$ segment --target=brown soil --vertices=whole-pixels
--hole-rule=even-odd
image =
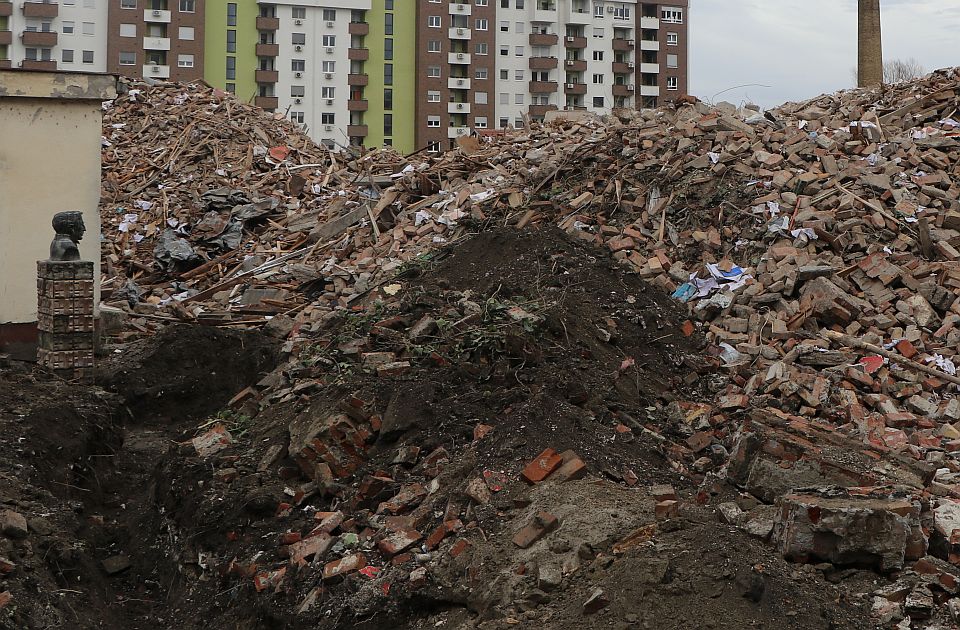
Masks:
[[[101,381],[111,393],[14,374],[0,375],[0,495],[6,504],[30,517],[31,535],[24,541],[4,540],[1,552],[18,566],[0,585],[14,595],[14,604],[0,611],[3,627],[18,628],[477,628],[540,627],[549,628],[860,628],[865,614],[844,600],[845,589],[777,558],[771,549],[726,526],[694,499],[701,479],[676,475],[666,445],[691,433],[681,420],[681,401],[709,399],[723,383],[712,373],[699,338],[680,332],[685,316],[674,302],[610,262],[609,256],[555,232],[510,231],[486,232],[407,269],[396,299],[371,300],[366,312],[336,318],[314,329],[315,345],[270,376],[272,398],[226,413],[226,401],[274,367],[275,351],[262,336],[183,326],[111,355]],[[452,537],[438,551],[395,565],[378,553],[372,538],[359,541],[378,576],[358,576],[324,587],[315,605],[298,612],[308,594],[319,585],[322,564],[350,552],[337,547],[305,567],[288,566],[278,541],[282,532],[310,532],[316,511],[345,510],[360,534],[383,526],[376,505],[410,483],[428,484],[435,475],[437,488],[415,512],[426,536],[449,508],[468,526],[458,535],[472,546],[455,558],[448,553]],[[384,421],[352,473],[297,505],[293,495],[312,484],[285,451],[293,434],[329,414],[349,398]],[[575,450],[593,474],[581,481],[526,486],[517,479],[522,466],[546,447]],[[208,426],[215,414],[234,433],[234,445],[204,460],[185,442]],[[527,550],[517,550],[511,535],[541,509],[560,517],[561,528]],[[678,517],[657,522],[646,486],[669,482],[679,490],[684,507]],[[484,471],[502,473],[507,481],[488,505],[470,505],[463,487]],[[356,350],[393,352],[412,366],[400,375],[381,376],[361,366]],[[289,567],[276,587],[257,592],[244,566],[260,572]],[[599,587],[611,604],[585,617],[582,603]],[[130,569],[109,577],[99,563],[118,554],[129,559]],[[536,579],[541,568],[563,569],[561,584],[543,589]],[[379,495],[362,495],[359,486],[373,474],[388,480]],[[447,464],[432,472],[422,460],[440,446],[449,454]],[[428,315],[439,325],[413,341],[407,331]],[[648,535],[631,548],[613,550],[628,534],[644,528]],[[410,585],[409,574],[420,565],[429,568],[425,586]],[[476,442],[474,430],[482,423],[494,429]],[[716,452],[708,469],[720,465],[725,454]],[[277,512],[281,502],[294,504],[288,513]],[[397,456],[421,448],[411,460]]]

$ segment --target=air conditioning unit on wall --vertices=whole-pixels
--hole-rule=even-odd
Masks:
[[[296,104],[300,104],[302,101],[302,99],[298,98],[294,99],[294,101]]]
[[[293,22],[297,25],[301,25],[303,24],[303,20],[299,19],[297,19]]]

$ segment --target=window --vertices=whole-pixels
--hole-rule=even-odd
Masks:
[[[488,97],[486,92],[475,92],[474,97],[475,95],[475,103],[479,105],[486,105],[488,101]]]
[[[601,3],[595,3],[594,8],[594,17],[599,18],[604,17],[604,5]]]
[[[303,97],[305,94],[305,87],[301,85],[302,86],[297,86],[293,85],[295,86],[291,86],[291,90],[290,93],[291,97]]]
[[[481,31],[487,31],[489,27],[489,22],[487,18],[478,18],[475,22],[475,26],[476,30]]]
[[[439,116],[427,116],[427,126],[432,127],[439,128],[441,121]]]
[[[393,85],[393,64],[385,63],[384,66],[384,85]]]
[[[290,120],[295,123],[304,124],[305,116],[304,112],[290,112]]]
[[[335,9],[323,9],[322,16],[323,21],[336,21],[336,13],[337,13]]]
[[[383,134],[386,136],[391,136],[393,129],[393,118],[392,114],[384,114],[384,130]]]
[[[194,27],[182,27],[182,26],[178,28],[178,36],[180,40],[184,40],[191,41],[195,39],[195,31]]]
[[[629,6],[624,5],[616,6],[615,4],[613,14],[614,19],[625,20],[630,19],[630,10]]]
[[[503,105],[508,105],[510,101],[508,93],[500,93],[500,104]]]
[[[477,55],[484,55],[482,56],[488,55],[488,43],[477,43],[475,49]]]
[[[75,29],[75,23],[71,21],[63,21],[61,25],[61,32],[64,34],[70,34],[74,33]],[[134,28],[134,34],[128,36],[135,36],[135,25],[131,24],[130,25],[120,24],[120,32],[121,36],[126,36],[122,33],[124,33],[124,27],[129,26]]]
[[[509,119],[504,117],[503,117],[499,119],[499,127],[501,128],[505,128],[509,126]]]
[[[667,77],[667,89],[674,91],[678,90],[678,78],[674,76],[670,76],[672,77]]]
[[[230,93],[235,93],[236,91],[236,85],[237,84],[228,82],[229,83],[225,83],[225,90]],[[271,111],[273,110],[268,110]]]
[[[678,24],[683,23],[683,10],[680,8],[661,8],[661,20],[667,23],[674,23]]]
[[[427,151],[430,153],[439,153],[440,149],[440,141],[434,141],[429,143]]]
[[[130,66],[135,65],[136,61],[136,54],[133,52],[119,52],[119,65],[124,66]]]
[[[593,60],[596,61],[603,61],[604,57],[604,51],[600,50],[597,50],[593,51]]]
[[[237,3],[227,3],[227,26],[236,26],[237,22]]]
[[[519,9],[524,9],[524,0],[516,0],[516,8]]]
[[[603,28],[594,28],[593,31],[593,38],[596,38],[601,39],[604,37],[605,33]]]
[[[509,8],[509,0],[501,0],[500,5],[501,8]]]
[[[226,80],[236,80],[236,58],[229,55],[226,59]]]
[[[335,73],[335,61],[329,60],[322,62],[322,71],[325,73]]]
[[[477,68],[475,71],[475,79],[480,80],[486,80],[488,77],[488,68]]]
[[[390,88],[384,88],[384,110],[393,110],[393,90]]]
[[[321,123],[325,125],[331,125],[335,124],[335,114],[331,112],[326,112],[321,114]]]
[[[95,23],[91,22],[82,22],[82,35],[95,35]]]
[[[388,13],[384,15],[385,35],[394,35],[394,17],[392,13]]]
[[[291,33],[291,43],[295,45],[301,45],[305,44],[305,33]]]
[[[305,69],[305,60],[291,59],[291,70],[295,72],[303,72]]]
[[[441,77],[441,68],[438,66],[429,66],[427,70],[427,76],[430,78],[437,78]]]
[[[488,0],[475,0],[475,5],[478,6],[488,6]]]
[[[499,76],[500,80],[509,80],[509,70],[503,69],[502,68],[499,72]]]
[[[62,56],[61,61],[65,63],[72,63],[74,60],[74,51],[72,50],[62,49]]]
[[[38,59],[38,48],[25,48],[25,59],[29,60],[34,61]]]
[[[603,84],[604,82],[604,75],[602,74],[593,74],[592,76],[592,80],[593,84]]]
[[[604,98],[602,97],[593,97],[593,107],[597,108],[601,108],[604,107]]]
[[[678,33],[674,32],[667,32],[667,45],[672,46],[678,46]]]
[[[667,54],[667,59],[666,64],[668,68],[678,68],[678,55],[674,54]]]
[[[501,46],[500,49],[500,56],[508,56],[509,54],[509,46]]]
[[[393,60],[393,46],[394,40],[391,38],[385,38],[384,43],[384,60]]]
[[[438,40],[429,40],[427,47],[427,51],[431,53],[441,53],[441,42]]]
[[[136,9],[137,4],[135,0],[121,0],[120,5],[122,9]]]
[[[82,53],[82,62],[86,64],[90,64],[94,63],[94,51],[84,50]]]
[[[331,86],[325,86],[321,88],[321,98],[326,99],[335,99],[335,87]]]
[[[502,32],[509,32],[509,22],[507,21],[501,21],[500,23],[499,30]]]
[[[524,56],[525,52],[525,47],[523,46],[516,46],[515,49],[515,55],[519,57],[520,57]]]
[[[515,80],[519,81],[523,81],[525,77],[525,72],[522,70],[515,70],[514,77]]]
[[[177,65],[182,68],[190,68],[194,67],[194,54],[178,54]]]
[[[475,128],[480,129],[487,129],[487,117],[477,117],[474,124]]]
[[[232,53],[236,53],[236,30],[227,30],[226,52]]]
[[[336,43],[336,35],[323,35],[322,40],[322,45],[325,47],[335,47]]]
[[[524,96],[526,96],[522,93],[517,93],[516,95],[515,93],[515,98],[514,103],[518,105],[520,105],[524,104]]]
[[[441,102],[441,93],[438,91],[431,91],[433,90],[427,92],[427,102]]]
[[[186,13],[195,13],[195,0],[179,0],[179,11]]]
[[[514,32],[518,34],[523,34],[525,31],[525,26],[523,22],[516,22]]]
[[[306,11],[305,7],[292,7],[291,14],[293,19],[305,19],[306,15]]]
[[[441,28],[441,16],[428,16],[428,27],[435,28]]]

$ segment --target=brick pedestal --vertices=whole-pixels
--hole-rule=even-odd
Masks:
[[[39,335],[38,364],[51,370],[63,378],[88,383],[93,381],[94,359],[94,266],[92,262],[82,261],[38,261],[38,327]]]

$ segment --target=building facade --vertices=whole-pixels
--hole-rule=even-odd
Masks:
[[[108,23],[106,31],[108,71],[119,75],[178,81],[189,81],[202,78],[204,65],[205,0],[109,0]]]
[[[64,0],[60,2],[0,1],[0,68],[34,70],[88,72],[105,72],[107,68],[106,24],[108,7],[107,0]]]

